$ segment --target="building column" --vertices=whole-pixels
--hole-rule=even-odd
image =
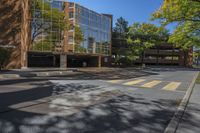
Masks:
[[[60,57],[60,68],[67,68],[67,55],[65,54],[61,54]]]
[[[21,68],[27,68],[28,64],[28,63],[27,59],[28,61],[27,53],[30,45],[31,33],[30,21],[29,20],[31,16],[30,9],[30,0],[22,0],[22,17],[21,32]]]
[[[102,66],[102,60],[101,56],[98,56],[98,67],[101,68]]]

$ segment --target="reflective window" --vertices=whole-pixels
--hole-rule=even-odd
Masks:
[[[74,7],[74,3],[71,3],[70,1],[69,6],[70,7]]]
[[[74,40],[73,36],[69,36],[68,41],[70,44],[73,44]]]
[[[76,12],[76,22],[79,26],[80,25],[82,31],[84,35],[84,41],[79,45],[85,48],[86,48],[86,52],[89,53],[96,53],[108,55],[110,54],[111,35],[111,20],[109,17],[102,15],[96,13],[81,6],[77,5],[75,10]]]
[[[69,12],[69,18],[74,18],[74,13],[73,12]]]
[[[62,45],[64,35],[63,34],[64,26],[65,28],[64,17],[65,15],[63,11],[64,6],[63,2],[58,1],[54,0],[53,2],[48,0],[32,0],[31,9],[32,17],[31,22],[32,32],[31,30],[32,35],[31,42],[31,50],[34,51],[54,51],[61,47],[63,44]]]

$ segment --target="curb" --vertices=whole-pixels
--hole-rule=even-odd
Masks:
[[[50,72],[32,72],[28,73],[16,74],[0,74],[0,79],[16,78],[21,78],[36,77],[43,77],[58,76],[63,76],[71,74],[75,73],[73,72],[78,72],[76,71],[52,71]]]
[[[167,127],[164,132],[165,133],[176,133],[177,129],[182,118],[184,114],[190,98],[193,91],[193,89],[195,85],[196,80],[199,74],[199,71],[194,77],[191,84],[190,85],[186,93],[179,106],[173,117],[169,123]]]
[[[11,78],[20,78],[20,75],[16,74],[1,74],[0,77],[0,79]]]

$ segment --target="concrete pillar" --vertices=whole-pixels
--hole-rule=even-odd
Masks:
[[[21,68],[26,68],[28,64],[27,61],[28,59],[27,54],[30,44],[31,31],[29,30],[31,29],[30,26],[30,22],[29,20],[31,15],[30,10],[30,0],[22,0],[22,16],[21,31]]]
[[[101,56],[98,56],[98,67],[101,68],[102,66],[102,60]]]
[[[60,68],[67,68],[67,55],[63,54],[61,54],[60,57]]]

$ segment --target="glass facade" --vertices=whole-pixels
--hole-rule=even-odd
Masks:
[[[80,26],[81,30],[82,31],[84,36],[84,40],[80,45],[80,47],[86,51],[87,53],[100,54],[108,55],[110,54],[111,36],[111,18],[101,14],[99,14],[81,6],[77,4],[75,4],[75,20],[76,24]],[[78,52],[80,51],[75,51]]]
[[[64,19],[68,15],[69,21],[73,21],[69,26],[68,45],[72,46],[73,45],[72,49],[68,49],[68,51],[73,51],[74,53],[78,53],[97,54],[110,55],[111,35],[111,25],[112,21],[110,17],[100,14],[94,12],[77,4],[73,3],[69,3],[68,6],[69,11],[67,15],[64,13],[65,7],[65,2],[54,0],[32,0],[31,10],[32,14],[31,25],[32,29],[31,36],[32,34],[31,45],[31,51],[51,52],[60,52],[63,50],[64,40],[64,26],[65,28],[67,23]],[[83,41],[79,44],[75,44],[77,41],[74,40],[76,35],[73,26],[78,26],[83,34]]]
[[[32,33],[31,31],[32,36],[31,41],[31,50],[34,51],[51,52],[56,51],[60,51],[62,50],[63,42],[63,31],[65,23],[64,21],[64,17],[65,15],[63,11],[64,5],[64,3],[59,1],[45,0],[32,0],[31,7],[32,18],[31,21]]]

